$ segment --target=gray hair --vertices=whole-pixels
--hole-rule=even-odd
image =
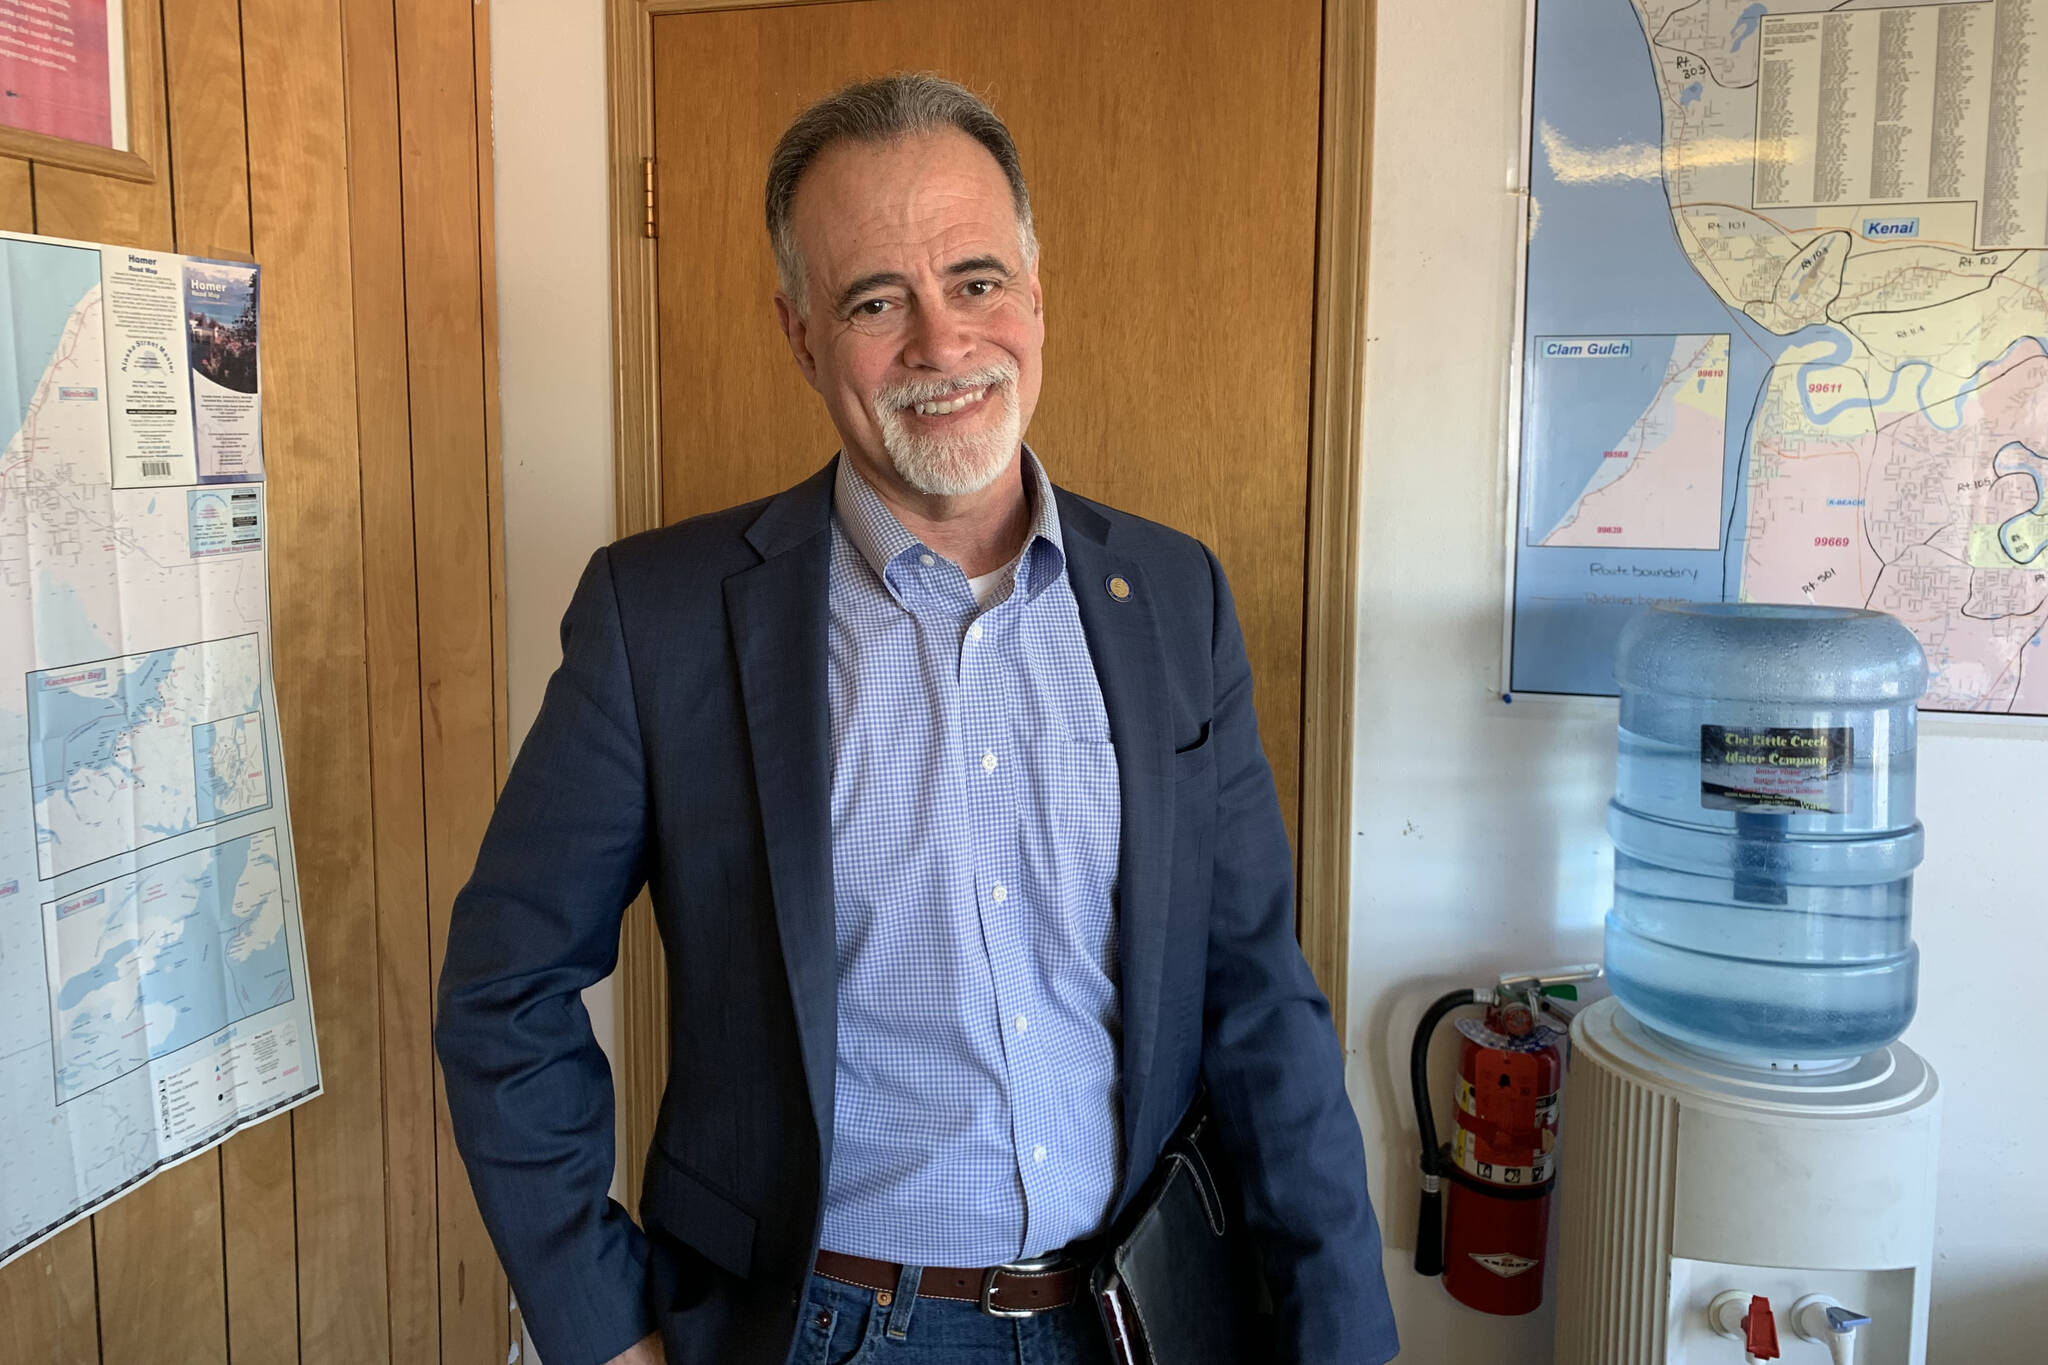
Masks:
[[[791,222],[796,189],[807,168],[829,147],[843,141],[874,143],[954,129],[974,138],[992,155],[1008,182],[1018,223],[1019,247],[1027,268],[1037,261],[1038,247],[1027,189],[1017,148],[1006,126],[987,103],[962,86],[931,73],[904,73],[853,83],[807,107],[785,130],[771,156],[766,187],[766,219],[782,291],[802,313],[808,311],[808,277]]]

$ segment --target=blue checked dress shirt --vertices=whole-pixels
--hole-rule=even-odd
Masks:
[[[838,464],[830,577],[829,666],[838,1031],[833,1148],[821,1241],[827,1249],[905,1264],[980,1267],[1040,1254],[1101,1229],[1120,1172],[1119,1005],[1115,898],[1121,818],[1118,772],[1103,701],[1068,579],[1053,488],[1029,450],[1022,455],[1033,520],[1023,551],[981,606],[961,568],[915,540],[843,455]]]

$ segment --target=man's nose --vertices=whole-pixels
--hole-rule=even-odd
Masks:
[[[964,320],[942,302],[931,306],[920,306],[912,310],[911,329],[906,339],[902,359],[909,367],[949,371],[961,364],[973,350],[974,342],[964,325]]]

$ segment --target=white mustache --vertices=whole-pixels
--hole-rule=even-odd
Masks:
[[[906,409],[920,403],[940,401],[964,392],[1007,385],[1016,381],[1018,371],[1014,363],[990,363],[970,374],[890,385],[876,392],[875,401],[879,410]]]

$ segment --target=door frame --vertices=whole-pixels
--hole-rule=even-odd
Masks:
[[[1357,543],[1360,521],[1374,39],[1376,0],[1324,0],[1305,582],[1297,929],[1305,957],[1330,1001],[1341,1041],[1347,1021],[1354,686],[1357,639]],[[652,20],[658,15],[824,2],[828,0],[606,0],[609,196],[616,531],[622,537],[662,524],[655,240],[649,228],[654,145]],[[618,1178],[627,1206],[634,1209],[668,1071],[665,963],[644,893],[626,916],[619,961]]]

